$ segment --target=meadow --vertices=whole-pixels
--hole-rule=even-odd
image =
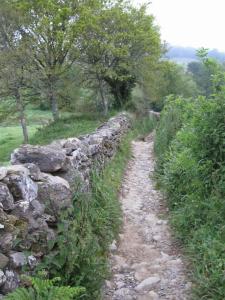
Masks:
[[[47,110],[41,110],[31,105],[26,111],[27,121],[28,125],[29,141],[30,144],[39,144],[43,145],[51,142],[56,139],[73,137],[89,133],[101,124],[106,119],[97,114],[82,114],[80,113],[74,114],[70,112],[61,112],[61,117],[58,121],[54,122],[52,120],[51,112]],[[0,165],[5,165],[9,164],[10,156],[13,150],[21,145],[23,142],[22,130],[16,116],[6,119],[0,123]]]

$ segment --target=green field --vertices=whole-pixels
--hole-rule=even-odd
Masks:
[[[22,131],[20,127],[21,126],[0,126],[0,165],[4,164],[5,165],[9,161],[11,152],[20,145],[21,145],[23,140]],[[37,129],[37,125],[32,125],[30,126],[29,127],[29,132],[30,136],[34,135]]]
[[[104,119],[96,115],[86,115],[74,114],[67,112],[63,112],[59,121],[53,123],[50,111],[44,111],[36,109],[30,107],[26,112],[28,125],[29,139],[29,144],[47,144],[56,139],[66,138],[71,137],[82,135],[92,131],[101,124]],[[18,123],[18,118],[9,118],[0,124],[0,165],[7,165],[10,159],[10,155],[14,149],[20,146],[23,141],[22,130]]]

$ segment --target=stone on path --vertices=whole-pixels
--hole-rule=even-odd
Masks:
[[[135,288],[137,292],[138,291],[146,291],[146,290],[148,291],[152,289],[155,285],[156,284],[160,282],[160,278],[155,276],[156,277],[150,277],[144,280]]]

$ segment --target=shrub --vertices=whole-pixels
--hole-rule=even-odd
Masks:
[[[157,128],[157,132],[155,142],[154,149],[157,155],[158,163],[163,162],[164,156],[171,142],[174,138],[179,130],[182,126],[185,120],[191,112],[193,108],[191,100],[182,98],[183,97],[176,98],[173,96],[168,96],[166,100],[165,107],[161,113],[160,120],[159,124]]]
[[[157,131],[156,146],[156,153],[159,153],[159,160],[161,167],[158,178],[162,188],[166,193],[171,211],[171,222],[176,231],[177,235],[183,242],[189,255],[194,270],[193,279],[195,284],[194,293],[194,299],[210,299],[221,300],[225,298],[225,254],[224,250],[225,238],[225,201],[224,203],[225,190],[224,186],[225,180],[225,153],[224,149],[225,141],[225,120],[224,116],[225,100],[220,96],[213,99],[206,99],[201,97],[192,102],[181,104],[179,99],[167,104],[164,111]],[[178,114],[175,118],[171,118],[174,112]],[[168,120],[172,121],[173,124],[167,124]],[[163,140],[163,134],[165,134],[165,140]]]

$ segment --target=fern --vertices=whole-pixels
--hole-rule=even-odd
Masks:
[[[67,300],[74,299],[78,299],[77,297],[84,295],[85,291],[85,288],[80,287],[60,286],[55,286],[56,282],[60,281],[60,278],[55,278],[51,280],[47,279],[44,280],[39,278],[34,278],[28,277],[28,278],[31,282],[32,286],[27,289],[25,288],[19,288],[12,293],[6,296],[5,300],[60,300],[62,299]]]

